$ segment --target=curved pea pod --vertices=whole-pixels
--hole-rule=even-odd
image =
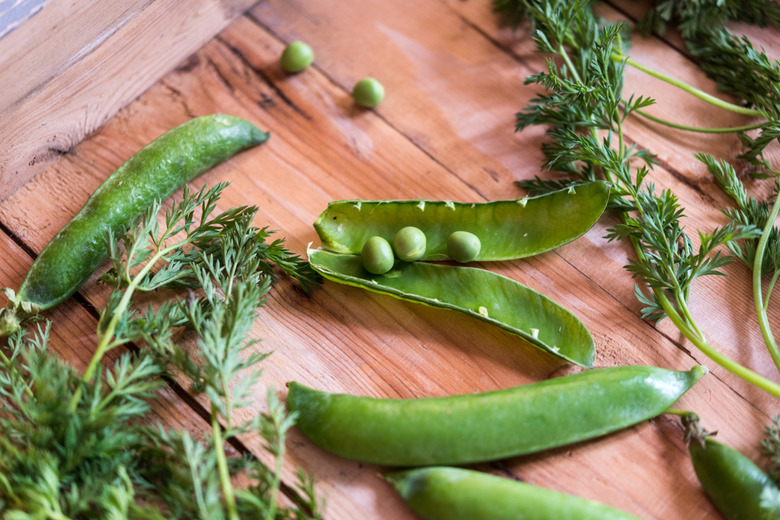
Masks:
[[[651,418],[665,411],[700,378],[705,370],[699,365],[684,373],[648,366],[624,366],[590,370],[541,382],[488,392],[416,399],[388,399],[321,392],[295,382],[288,383],[287,409],[297,414],[297,426],[308,439],[325,450],[349,459],[389,466],[456,465],[497,460],[541,451],[599,437]]]
[[[370,274],[364,267],[360,255],[339,254],[317,249],[308,249],[309,264],[327,279],[433,307],[455,310],[492,324],[520,337],[546,352],[581,366],[590,367],[595,354],[593,339],[586,327],[569,311],[545,296],[511,279],[486,270],[460,266],[443,265],[420,262],[397,262],[391,270],[381,275]]]
[[[689,451],[697,477],[704,490],[719,512],[728,520],[780,520],[780,491],[775,483],[756,465],[749,459],[738,451],[707,436],[704,440],[694,440],[689,445]]]
[[[17,292],[3,290],[9,298],[8,308],[0,312],[0,336],[6,336],[18,330],[22,322],[33,318],[39,313],[60,303],[77,291],[107,257],[106,234],[122,232],[143,214],[151,204],[165,199],[184,184],[219,163],[241,151],[266,141],[270,137],[245,119],[221,114],[214,114],[195,118],[161,135],[136,153],[109,176],[89,198],[81,210],[47,245],[34,262]]]
[[[604,211],[609,200],[610,184],[602,181],[595,181],[537,197],[478,203],[466,203],[445,201],[413,200],[370,201],[350,200],[332,202],[313,224],[325,249],[336,252],[358,254],[368,238],[378,235],[391,242],[397,230],[407,226],[417,227],[425,233],[427,241],[426,253],[420,260],[448,260],[447,241],[450,234],[457,231],[467,231],[477,236],[481,242],[481,249],[474,261],[490,261],[523,258],[547,251],[567,243],[582,235],[592,227]]]
[[[429,467],[383,474],[383,478],[392,484],[406,504],[423,519],[428,520],[640,520],[634,516],[601,503],[517,481],[473,470],[449,467]]]

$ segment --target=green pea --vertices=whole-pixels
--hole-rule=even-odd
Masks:
[[[455,231],[447,238],[447,251],[449,256],[456,261],[462,263],[467,263],[473,261],[479,254],[481,243],[477,236],[467,231]]]
[[[286,72],[295,73],[302,71],[313,63],[314,55],[312,48],[304,42],[300,41],[295,41],[286,46],[281,56],[281,66]]]
[[[121,233],[156,201],[166,199],[177,189],[198,175],[242,150],[266,141],[270,136],[249,122],[237,117],[215,114],[195,118],[165,133],[137,152],[114,172],[99,186],[80,211],[48,244],[33,263],[18,291],[9,303],[9,308],[0,311],[0,336],[9,335],[19,328],[20,323],[62,302],[78,290],[107,257],[105,238],[108,233]]]
[[[401,260],[408,262],[419,260],[425,254],[426,246],[426,239],[425,235],[419,228],[412,226],[407,226],[400,229],[395,235],[393,239],[393,249],[397,257]]]
[[[384,478],[393,485],[401,497],[412,510],[425,520],[623,520],[639,520],[634,516],[598,502],[474,470],[448,467],[430,467],[383,474]]]
[[[770,477],[748,458],[736,450],[709,437],[696,437],[689,443],[689,451],[697,477],[705,492],[726,520],[777,518],[777,510],[772,515],[762,507],[762,499],[766,496],[780,496],[780,491]]]
[[[704,369],[698,365],[686,373],[647,366],[620,366],[586,371],[535,383],[495,391],[439,397],[410,399],[385,399],[321,392],[294,382],[289,383],[287,407],[298,416],[296,424],[304,435],[321,448],[343,457],[364,462],[390,466],[457,465],[497,460],[563,446],[604,435],[633,425],[663,413],[703,375]]]
[[[362,79],[356,83],[353,89],[353,98],[358,105],[369,108],[376,107],[383,100],[385,92],[381,83],[375,79],[370,77]]]
[[[493,261],[523,258],[542,253],[570,242],[588,231],[597,221],[605,209],[610,195],[610,184],[599,180],[537,197],[476,203],[422,200],[348,200],[331,202],[315,221],[314,226],[324,248],[335,252],[359,254],[363,244],[369,237],[376,235],[392,240],[397,230],[406,226],[416,226],[426,235],[426,252],[420,260],[429,261],[450,260],[447,250],[447,239],[454,231],[467,231],[479,237],[481,245],[476,261]]]
[[[319,249],[309,249],[308,256],[311,267],[330,280],[434,307],[455,310],[499,327],[510,333],[520,336],[529,343],[552,355],[584,367],[589,367],[593,361],[595,350],[593,339],[584,325],[570,312],[543,295],[511,279],[486,270],[467,267],[434,264],[423,262],[397,263],[391,276],[371,276],[366,273],[360,255],[337,254]]]
[[[394,258],[392,249],[388,241],[381,237],[376,236],[368,239],[362,249],[362,264],[366,271],[370,273],[379,275],[388,272],[394,266]]]

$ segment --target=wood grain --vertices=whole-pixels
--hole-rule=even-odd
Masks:
[[[0,154],[0,202],[6,198],[72,148],[171,69],[198,49],[257,0],[197,0],[189,3],[166,0],[137,0],[72,2],[67,0],[50,0],[37,15],[0,40],[0,70],[4,79],[0,93],[0,139],[4,144]]]
[[[526,27],[515,31],[499,26],[486,1],[391,2],[266,0],[240,18],[20,190],[0,204],[0,223],[14,238],[2,237],[2,266],[13,274],[2,282],[17,285],[27,265],[18,243],[36,253],[70,219],[100,182],[137,149],[166,130],[194,116],[220,111],[245,117],[272,133],[268,143],[242,154],[193,181],[193,187],[231,180],[220,206],[259,204],[257,224],[277,230],[300,255],[317,238],[311,224],[331,200],[349,198],[433,198],[476,202],[523,195],[513,182],[540,174],[542,129],[514,133],[514,116],[537,92],[523,78],[543,68],[543,57],[535,54]],[[319,389],[374,396],[415,397],[473,392],[523,384],[565,374],[573,368],[530,347],[520,339],[461,316],[330,283],[307,295],[287,281],[276,286],[252,330],[261,351],[270,352],[256,404],[236,418],[240,420],[264,409],[267,387],[283,396],[285,382],[296,379]],[[666,321],[656,327],[641,319],[631,276],[622,268],[633,255],[625,244],[607,242],[603,237],[616,220],[607,215],[587,235],[557,250],[527,260],[482,265],[541,291],[573,311],[593,333],[597,348],[596,366],[647,364],[679,369],[706,363],[712,371],[676,406],[697,411],[707,428],[719,430],[719,438],[757,460],[763,427],[777,411],[777,401],[708,361]],[[646,519],[694,520],[718,517],[695,481],[677,420],[664,416],[602,439],[545,453],[482,465],[480,469],[608,503]],[[685,208],[688,232],[722,225],[725,199],[692,154],[702,150],[730,159],[740,147],[734,136],[693,136],[634,119],[627,128],[628,139],[660,156],[651,178],[658,185],[673,190]],[[294,431],[290,440],[285,480],[292,485],[295,465],[312,472],[327,502],[326,519],[408,519],[414,517],[377,475],[383,468],[347,461],[323,452]],[[756,328],[748,270],[734,263],[725,269],[729,276],[700,280],[692,296],[693,313],[715,346],[761,374],[780,381]],[[628,70],[626,91],[654,95],[659,116],[709,126],[745,123],[742,117],[721,114],[669,87]],[[655,37],[634,40],[631,56],[719,96],[713,85],[670,40]],[[286,42],[305,39],[315,49],[315,65],[300,74],[286,75],[277,60]],[[375,111],[356,108],[349,97],[352,84],[365,75],[379,78],[388,92],[385,100]],[[53,326],[65,341],[90,329],[68,325],[85,311],[73,300],[52,312]],[[108,294],[92,279],[79,294],[91,305],[100,309]],[[173,402],[172,423],[197,428],[201,417]],[[259,457],[265,457],[261,439],[250,435],[241,438],[241,445]],[[602,11],[608,19],[636,15],[621,2]],[[78,342],[62,354],[77,363],[90,345]],[[769,49],[780,49],[776,40],[760,31]],[[779,312],[773,307],[769,318],[776,325]]]

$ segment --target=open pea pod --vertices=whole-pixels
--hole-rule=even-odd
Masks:
[[[349,200],[331,202],[314,224],[324,249],[342,253],[359,253],[367,240],[373,236],[380,236],[391,242],[397,230],[407,226],[417,227],[425,233],[427,242],[425,255],[419,260],[447,260],[447,239],[454,231],[466,231],[478,236],[482,246],[475,261],[490,261],[516,259],[539,254],[570,242],[588,231],[603,213],[609,200],[610,184],[602,181],[594,181],[537,197],[477,203],[421,200],[393,200],[383,201]]]
[[[344,254],[309,248],[308,253],[310,265],[326,278],[344,284],[356,286],[375,292],[435,307],[455,310],[492,324],[519,336],[544,351],[584,367],[591,367],[595,353],[594,342],[588,330],[571,312],[540,293],[511,279],[483,269],[421,262],[397,262],[389,272],[381,275],[372,274],[364,269],[360,255]]]

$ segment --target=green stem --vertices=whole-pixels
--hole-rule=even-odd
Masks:
[[[744,115],[759,117],[766,117],[761,111],[728,102],[707,93],[680,80],[655,70],[640,63],[621,53],[616,51],[611,55],[611,59],[616,62],[623,62],[628,65],[649,75],[676,87],[702,100],[720,108]],[[563,49],[563,43],[559,47],[559,52],[564,58],[571,67],[571,63]],[[575,49],[579,49],[572,37],[566,38],[566,43]]]
[[[9,367],[9,369],[13,371],[15,375],[21,379],[23,379],[16,369],[13,365],[9,358],[0,350],[0,359],[5,366]],[[25,381],[25,394],[29,397],[33,399],[34,395],[28,383]]]
[[[642,110],[635,110],[634,112],[651,121],[673,128],[688,131],[702,133],[717,134],[743,132],[760,128],[764,125],[764,122],[748,125],[732,127],[708,128],[698,127],[676,123],[654,116]]]
[[[83,376],[83,381],[89,383],[92,379],[102,359],[106,353],[120,344],[111,341],[114,337],[114,333],[119,322],[121,316],[129,307],[132,295],[138,284],[151,270],[156,262],[178,246],[178,244],[160,250],[151,258],[129,283],[118,305],[114,310],[111,320],[105,330],[101,334],[99,330],[99,341],[94,354]],[[74,393],[70,401],[69,410],[74,412],[81,397],[83,387],[79,386]]]
[[[269,505],[265,516],[266,520],[275,520],[278,503],[278,496],[281,483],[281,474],[283,466],[283,459],[285,450],[285,446],[281,434],[279,437],[279,441],[276,447],[276,456],[273,480],[271,484],[271,488]]]
[[[771,294],[771,285],[765,300],[762,294],[763,259],[769,237],[774,226],[774,223],[780,211],[780,204],[776,200],[773,207],[756,248],[753,269],[753,284],[754,302],[760,328],[762,335],[771,357],[780,371],[780,351],[771,330],[767,314],[767,310],[769,302],[769,294]]]
[[[692,413],[690,411],[674,408],[667,408],[663,413],[675,415],[682,417],[688,416],[688,415]]]
[[[687,296],[678,301],[678,308],[681,310],[683,318],[688,325],[696,334],[701,340],[706,342],[706,339],[704,335],[702,330],[699,328],[690,312],[689,306],[687,304]]]
[[[741,114],[750,116],[765,117],[761,111],[754,109],[740,106],[723,100],[698,89],[684,82],[655,70],[633,60],[629,57],[615,52],[612,56],[613,61],[623,62],[651,76],[661,80],[695,96],[700,99],[720,108]]]
[[[688,326],[662,291],[658,290],[654,290],[657,300],[670,319],[682,334],[698,348],[703,353],[713,361],[730,372],[748,382],[762,389],[775,397],[780,398],[780,385],[748,369],[719,352],[697,335],[695,331]]]
[[[653,289],[656,299],[666,314],[681,333],[703,353],[713,361],[733,374],[775,396],[780,398],[780,385],[746,368],[718,351],[705,341],[689,314],[687,318],[683,318],[661,289]],[[631,236],[631,240],[638,258],[642,261],[645,257],[644,252],[636,239]],[[624,219],[628,217],[623,215]]]
[[[215,453],[217,460],[218,471],[229,520],[239,520],[234,491],[230,478],[225,453],[221,427],[219,423],[219,415],[216,407],[213,403],[211,406],[212,428],[212,436]]]
[[[773,289],[777,281],[780,276],[780,269],[774,272],[771,280],[767,285],[766,290],[766,294],[764,298],[765,308],[768,308],[769,302],[771,295]]]
[[[568,54],[562,42],[558,47],[558,51],[567,65],[573,77],[577,82],[582,83],[581,79]]]

